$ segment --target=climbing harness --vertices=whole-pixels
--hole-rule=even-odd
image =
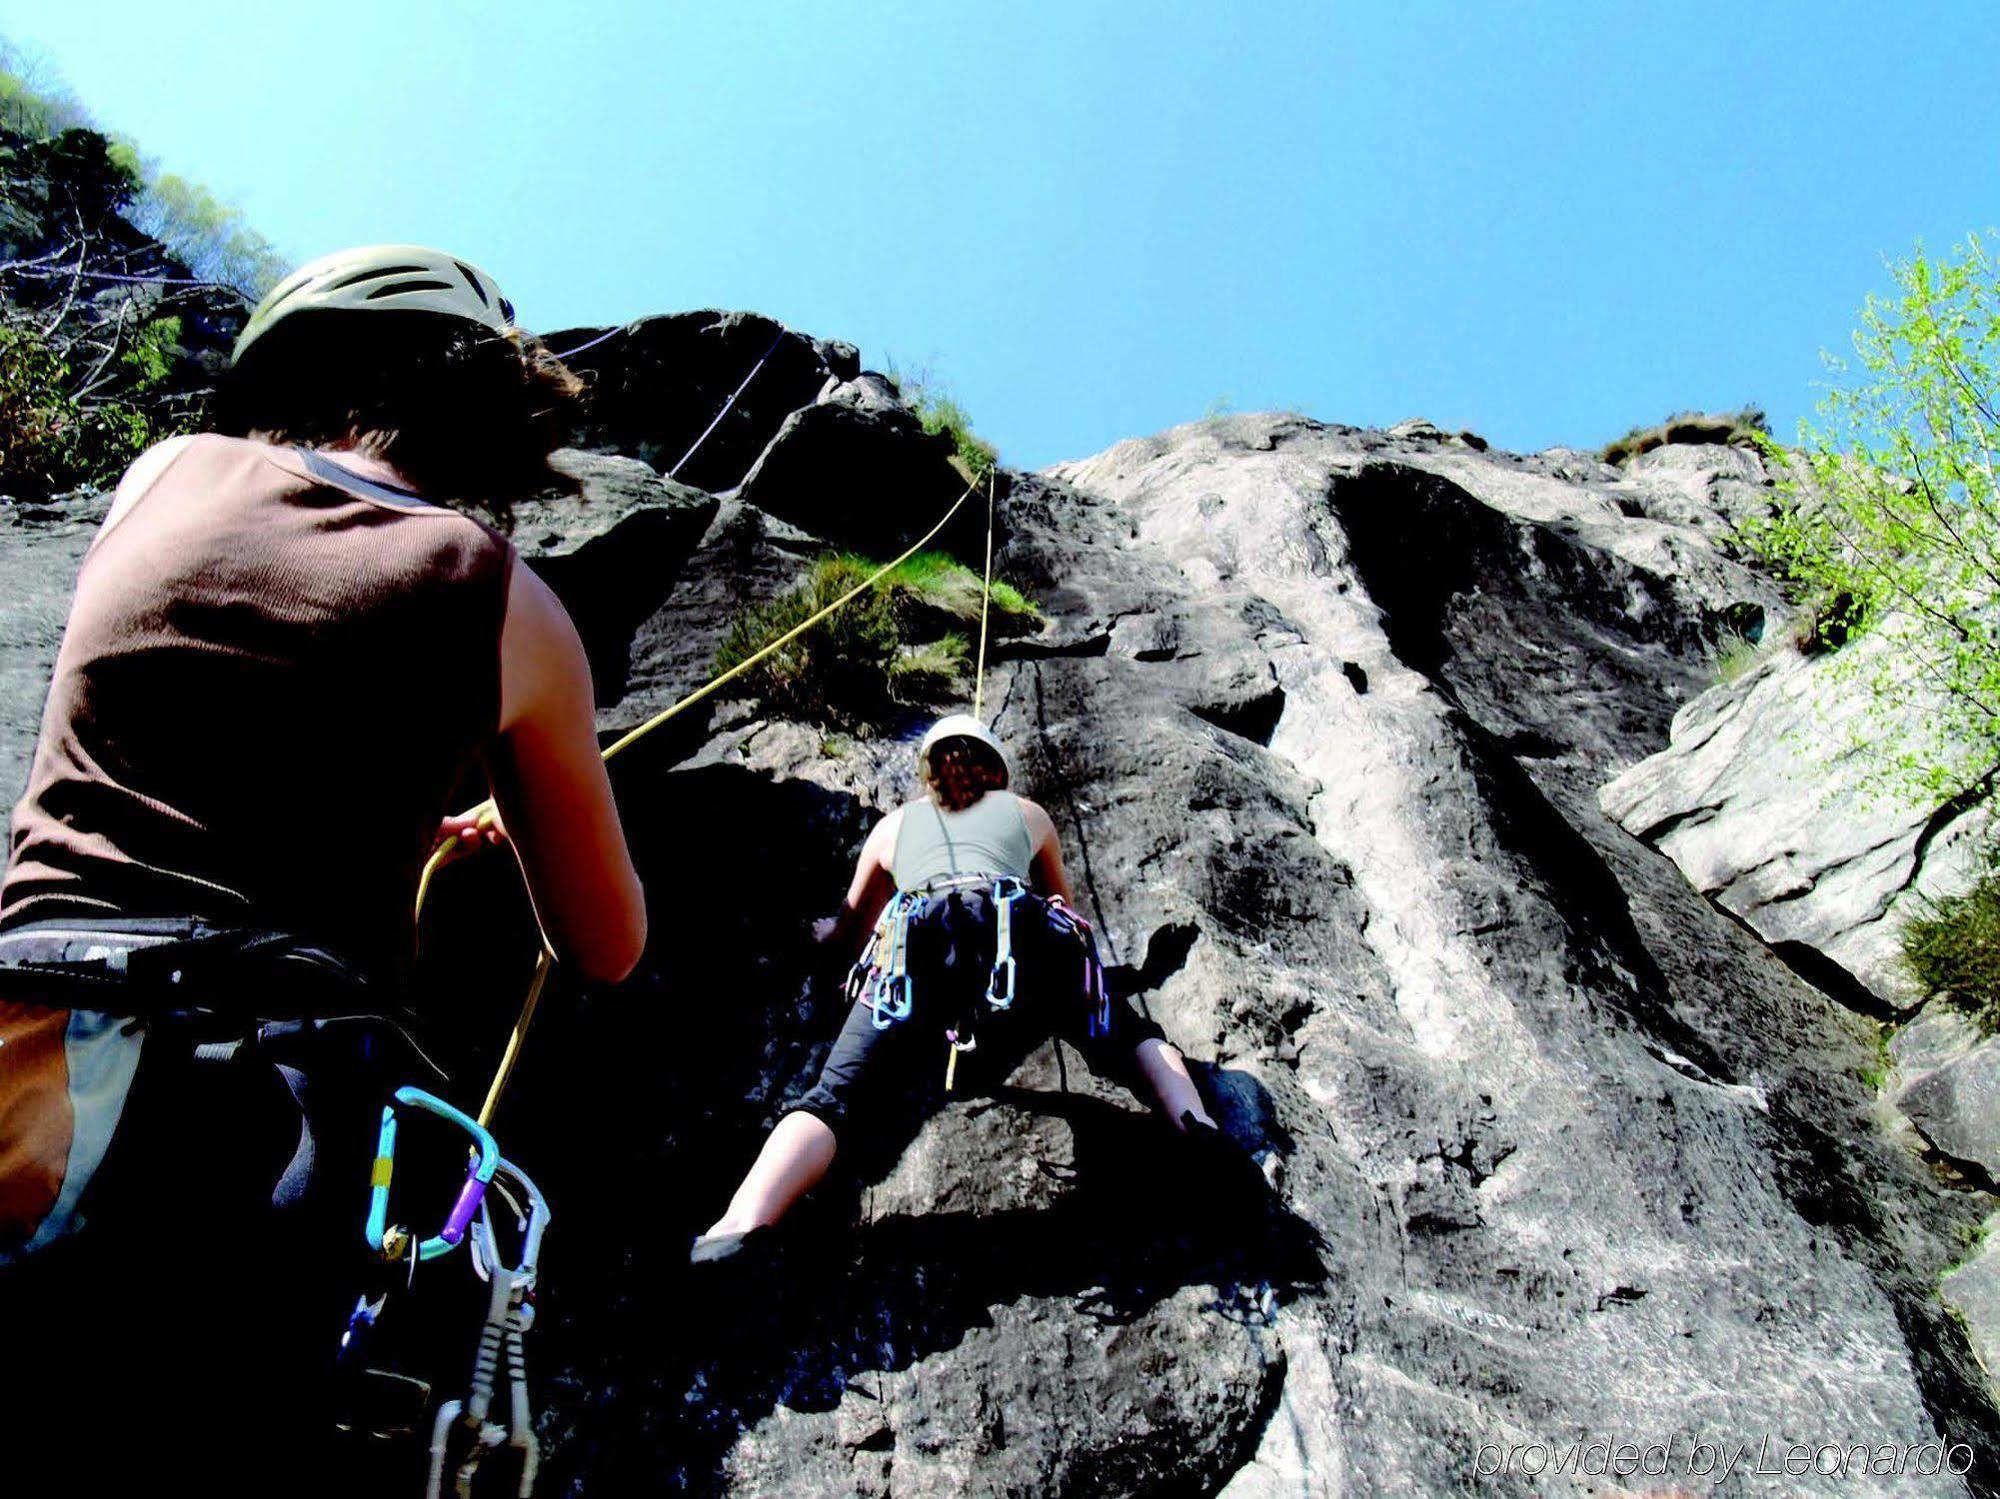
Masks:
[[[1047,930],[1076,944],[1081,960],[1081,997],[1088,1008],[1087,1029],[1092,1038],[1108,1034],[1111,1027],[1109,993],[1092,925],[1058,897],[1041,898],[1016,877],[979,875],[939,881],[922,891],[899,891],[891,897],[847,979],[845,989],[851,1002],[869,1004],[875,1029],[884,1030],[912,1015],[917,983],[910,970],[913,933],[970,890],[983,894],[993,911],[994,951],[983,996],[985,1011],[1002,1014],[1013,1007],[1018,993],[1017,923],[1022,903],[1046,922]],[[978,1048],[975,1017],[960,1017],[945,1033],[949,1044],[945,1076],[945,1091],[953,1091],[959,1057]]]
[[[470,1499],[477,1471],[488,1455],[504,1445],[515,1453],[518,1469],[516,1496],[525,1499],[532,1493],[540,1458],[526,1378],[524,1340],[534,1321],[534,1301],[541,1241],[550,1215],[545,1200],[534,1181],[504,1158],[498,1164],[493,1191],[516,1201],[518,1257],[510,1266],[502,1256],[489,1202],[483,1203],[472,1231],[472,1267],[490,1286],[487,1314],[477,1347],[470,1387],[465,1401],[446,1401],[439,1409],[432,1430],[426,1499],[440,1499],[454,1433],[465,1443],[464,1455],[453,1468],[453,1494]],[[505,1425],[489,1419],[496,1391],[496,1378],[503,1355],[508,1383],[508,1419]]]

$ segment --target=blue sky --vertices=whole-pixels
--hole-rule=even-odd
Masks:
[[[350,242],[401,238],[447,245],[495,272],[533,326],[552,328],[706,305],[753,308],[941,376],[1011,463],[1036,466],[1201,416],[1218,401],[1372,425],[1421,414],[1512,448],[1595,443],[1675,409],[1762,402],[1785,433],[1813,403],[1821,349],[1843,347],[1863,296],[1886,285],[1881,258],[2000,223],[2000,6],[1989,0],[1629,5],[1614,0],[1320,3],[823,4],[659,0],[485,5],[357,0],[321,8],[227,0],[193,7],[34,0],[0,8],[0,33],[43,54],[105,124],[244,207],[260,230],[299,259]]]

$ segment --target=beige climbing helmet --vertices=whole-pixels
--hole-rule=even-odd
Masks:
[[[1004,772],[1011,778],[1011,767],[1006,752],[997,737],[976,718],[967,714],[951,714],[942,718],[927,732],[918,749],[917,762],[919,774],[928,777],[930,770],[930,756],[935,747],[949,740],[960,738],[970,739],[988,748],[999,761]]]
[[[307,263],[282,280],[258,303],[236,342],[230,362],[238,363],[252,343],[288,316],[308,310],[377,310],[433,312],[464,318],[505,335],[514,328],[514,311],[491,276],[469,263],[435,249],[414,245],[380,244],[341,250]]]

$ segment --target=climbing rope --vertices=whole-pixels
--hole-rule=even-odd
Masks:
[[[595,348],[629,331],[630,325],[620,325],[581,344],[559,351],[551,351],[552,356],[560,361],[566,360]]]
[[[791,330],[780,323],[769,345],[737,387],[725,401],[715,417],[666,474],[669,479],[674,479],[721,423]],[[582,343],[560,351],[551,351],[554,359],[567,360],[596,348],[612,339],[631,332],[632,324],[613,328]]]
[[[992,581],[992,571],[995,518],[997,464],[988,467],[988,507],[985,549],[985,561],[981,602],[980,628],[975,677],[973,717],[983,722],[983,695]]]
[[[668,479],[674,479],[725,418],[751,382],[766,363],[790,330],[780,324],[770,344],[738,386],[727,399],[715,417],[668,472]]]

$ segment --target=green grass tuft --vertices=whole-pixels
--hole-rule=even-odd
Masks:
[[[926,366],[904,373],[891,360],[888,374],[927,433],[949,435],[956,455],[974,475],[982,476],[999,462],[997,449],[974,431],[969,413],[945,388]]]
[[[1767,652],[1764,643],[1734,631],[1725,631],[1718,641],[1713,665],[1715,685],[1726,685],[1740,680],[1764,660]]]
[[[1941,991],[1970,1012],[1986,1032],[2000,1031],[2000,873],[1988,873],[1966,893],[1923,901],[1921,911],[1906,922],[1901,933],[1902,956],[1908,972],[1927,993]]]
[[[890,693],[897,701],[915,704],[945,702],[969,693],[973,653],[971,643],[963,634],[950,633],[937,640],[903,648],[888,664],[887,671]]]
[[[941,706],[969,696],[981,593],[981,576],[944,552],[921,552],[896,567],[852,603],[751,670],[734,685],[740,695],[755,697],[776,714],[835,728],[858,730],[885,722],[900,707]],[[728,670],[869,577],[880,564],[852,554],[830,554],[815,560],[802,582],[776,599],[746,608],[732,622],[715,662],[716,671]],[[1040,611],[1019,590],[996,580],[992,592],[993,622],[1036,620]]]

